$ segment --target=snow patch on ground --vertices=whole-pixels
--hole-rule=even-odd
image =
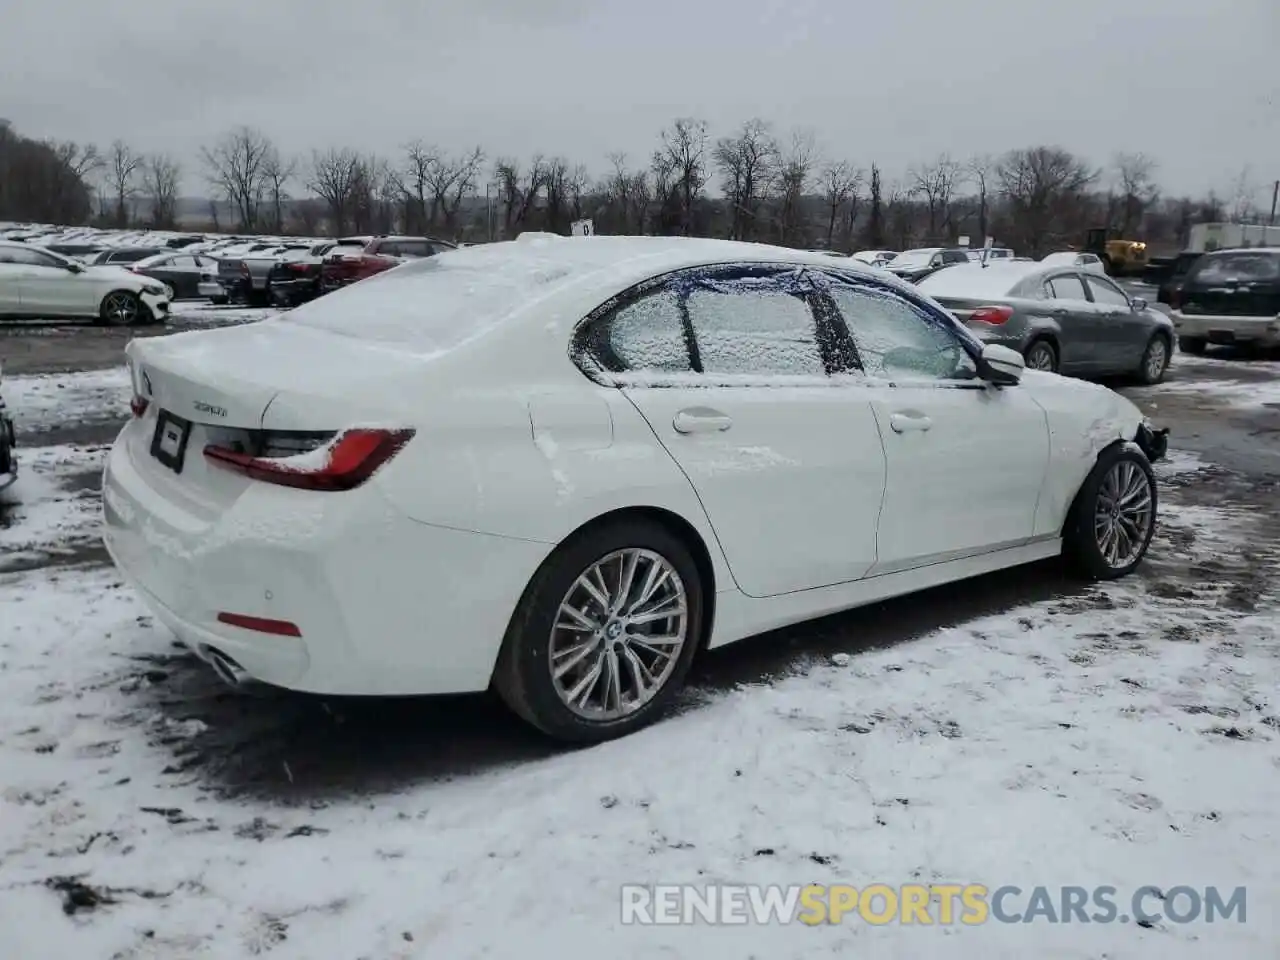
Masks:
[[[126,366],[119,366],[102,370],[40,375],[6,376],[0,386],[19,436],[88,423],[126,419],[129,415],[131,384]]]
[[[18,481],[0,494],[0,570],[28,564],[35,558],[71,554],[99,540],[100,502],[100,478],[109,446],[60,445],[34,448],[19,448],[20,470]]]
[[[598,957],[603,943],[611,957],[814,956],[1200,958],[1208,941],[1223,957],[1271,958],[1280,927],[1271,905],[1280,897],[1280,627],[1272,607],[1234,610],[1157,593],[1155,579],[1136,576],[950,627],[890,649],[799,663],[789,678],[694,694],[685,713],[617,743],[435,779],[430,759],[459,734],[450,725],[409,730],[388,722],[365,747],[373,752],[397,741],[424,758],[414,774],[332,795],[288,768],[289,796],[229,794],[200,770],[215,722],[182,689],[208,670],[183,657],[112,570],[0,575],[0,890],[0,953],[5,956],[240,957]],[[1246,885],[1250,909],[1247,924],[939,927],[620,927],[621,883],[979,882],[998,885]],[[1211,560],[1239,549],[1251,518],[1226,509],[1169,507],[1152,556],[1186,555],[1205,566],[1205,588],[1214,588]],[[291,734],[330,744],[336,727],[319,711]],[[111,901],[68,918],[63,907],[98,895]],[[223,746],[227,763],[250,754]]]
[[[254,308],[226,305],[216,306],[206,301],[182,301],[173,303],[170,310],[170,319],[186,326],[207,326],[212,327],[236,325],[257,322],[280,314],[281,310],[272,308]]]

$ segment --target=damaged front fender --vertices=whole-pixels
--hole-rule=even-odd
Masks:
[[[1157,429],[1149,420],[1144,420],[1139,426],[1136,434],[1133,440],[1143,452],[1151,463],[1164,459],[1167,453],[1169,428],[1163,428]]]

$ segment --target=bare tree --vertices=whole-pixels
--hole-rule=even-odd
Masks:
[[[1050,145],[1009,151],[998,163],[995,173],[1010,216],[1011,226],[1019,246],[1037,259],[1049,244],[1060,246],[1080,231],[1082,225],[1077,222],[1085,192],[1097,178],[1097,172],[1066,150]]]
[[[138,181],[144,158],[142,154],[138,153],[122,140],[117,139],[110,146],[107,162],[107,174],[111,188],[114,205],[113,221],[117,227],[125,227],[129,224],[131,202],[137,196]]]
[[[869,220],[867,232],[867,243],[871,249],[879,249],[885,246],[885,222],[882,193],[883,189],[881,175],[878,165],[873,163],[871,167],[870,182],[870,205]]]
[[[155,154],[147,157],[144,164],[142,174],[145,192],[149,195],[151,203],[151,224],[157,228],[173,228],[177,221],[177,203],[181,177],[180,165],[167,154]]]
[[[537,202],[545,183],[548,163],[539,155],[533,158],[526,173],[522,174],[518,161],[503,158],[495,163],[494,176],[498,184],[499,198],[503,207],[503,237],[512,237],[522,229]]]
[[[273,157],[278,158],[275,148],[266,135],[251,127],[243,126],[227,132],[213,146],[202,148],[201,155],[208,181],[214,189],[235,211],[241,229],[251,231],[259,228],[261,207],[268,188],[268,172]]]
[[[826,166],[822,172],[821,181],[828,214],[826,245],[829,249],[833,248],[836,227],[838,220],[844,225],[843,238],[846,249],[851,240],[852,229],[857,217],[859,197],[858,193],[863,176],[846,161],[837,161]]]
[[[729,239],[749,240],[757,235],[760,206],[767,198],[778,172],[780,150],[768,124],[757,118],[746,122],[735,136],[719,138],[712,150],[712,159],[721,177],[724,195],[730,209]]]
[[[804,236],[803,199],[811,183],[817,152],[814,135],[809,131],[793,133],[791,145],[782,159],[779,175],[778,206],[776,221],[779,242],[784,245],[808,244]]]
[[[695,234],[694,208],[707,182],[706,158],[708,135],[705,121],[692,118],[680,118],[673,123],[672,127],[662,132],[660,145],[654,157],[655,169],[661,168],[669,179],[670,189],[668,199],[674,201],[675,225],[681,235]]]
[[[323,152],[314,152],[306,183],[307,188],[325,202],[332,232],[340,236],[348,232],[348,225],[356,218],[358,195],[364,187],[366,171],[359,155],[349,148],[331,148]]]
[[[908,172],[911,182],[910,192],[924,197],[928,215],[928,237],[931,243],[938,238],[940,228],[947,233],[947,239],[951,240],[952,228],[952,198],[961,174],[962,166],[944,153],[931,163],[913,168]]]
[[[1232,223],[1245,223],[1256,216],[1256,203],[1257,187],[1253,179],[1251,168],[1246,165],[1233,180],[1227,202],[1228,214]]]
[[[990,233],[990,198],[993,175],[996,167],[996,160],[990,154],[979,154],[970,159],[967,164],[967,172],[975,189],[978,209],[979,234],[983,244]]]
[[[606,204],[610,207],[615,218],[617,232],[624,234],[644,234],[651,194],[648,173],[644,171],[629,171],[625,154],[615,153],[609,158],[614,170],[603,182],[602,187]]]
[[[1154,179],[1157,163],[1143,153],[1121,153],[1115,155],[1113,162],[1120,193],[1119,204],[1121,236],[1128,238],[1141,226],[1145,213],[1158,199],[1159,191]]]
[[[273,145],[263,159],[262,176],[266,201],[269,206],[269,228],[277,235],[285,232],[285,206],[289,199],[288,184],[295,176],[298,164],[296,159],[283,157]]]

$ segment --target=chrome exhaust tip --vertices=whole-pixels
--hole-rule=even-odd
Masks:
[[[207,660],[217,676],[230,687],[237,689],[242,689],[253,684],[253,680],[247,672],[238,664],[234,660],[217,650],[208,647],[206,652]]]

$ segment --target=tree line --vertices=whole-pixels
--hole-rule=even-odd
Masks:
[[[1259,191],[1246,167],[1223,194],[1167,197],[1159,187],[1157,161],[1142,153],[1119,153],[1100,167],[1058,145],[1040,145],[962,159],[944,153],[891,179],[874,160],[864,165],[824,154],[812,132],[779,133],[766,121],[751,118],[731,133],[713,137],[705,121],[681,117],[662,130],[649,157],[613,154],[601,176],[562,156],[489,157],[481,146],[453,152],[416,139],[391,157],[342,146],[315,150],[305,156],[286,156],[263,131],[245,126],[227,131],[202,149],[195,169],[186,170],[170,155],[143,153],[120,139],[106,146],[24,138],[0,119],[0,220],[178,228],[181,185],[199,180],[211,197],[204,217],[183,216],[182,228],[218,232],[324,235],[401,232],[470,241],[508,238],[528,229],[568,233],[573,221],[591,218],[597,233],[699,235],[845,251],[954,243],[964,235],[976,246],[988,236],[1029,255],[1081,244],[1086,229],[1103,226],[1158,247],[1181,247],[1195,222],[1268,218],[1255,202]]]

